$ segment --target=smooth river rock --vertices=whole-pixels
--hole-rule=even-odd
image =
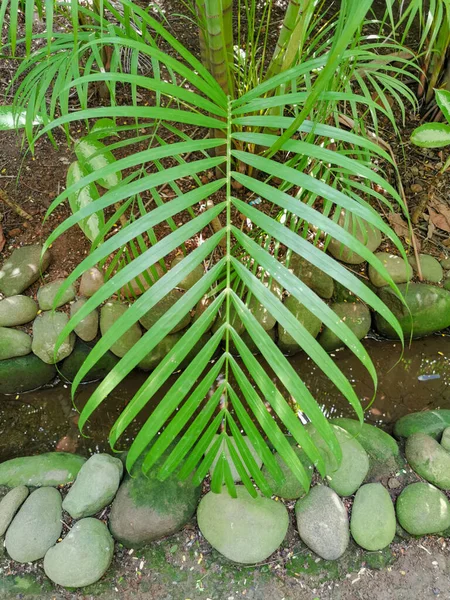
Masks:
[[[439,409],[437,410],[417,412],[408,414],[402,417],[395,423],[394,430],[394,435],[399,438],[406,438],[415,433],[420,432],[436,438],[443,432],[445,428],[450,426],[450,409]]]
[[[371,326],[371,314],[366,305],[361,302],[347,303],[333,303],[329,306],[336,314],[342,322],[344,322],[359,340],[363,339],[369,331]],[[328,352],[332,351],[345,345],[341,339],[328,327],[325,326],[318,339],[323,348]]]
[[[285,538],[289,523],[289,518],[287,510],[281,502],[277,502],[259,495],[254,499],[243,486],[236,486],[237,498],[232,498],[225,487],[219,494],[209,492],[203,497],[198,507],[197,516],[198,525],[202,534],[211,545],[215,549],[231,561],[242,564],[253,564],[266,560],[272,553],[276,551]]]
[[[325,462],[326,474],[326,478],[329,486],[341,496],[350,496],[358,489],[364,480],[369,470],[369,459],[367,454],[361,444],[351,435],[345,430],[340,427],[332,425],[335,434],[342,451],[342,458],[339,464],[337,460],[326,443],[310,423],[306,427],[314,442],[320,450]]]
[[[28,323],[36,317],[38,309],[36,302],[32,298],[22,295],[15,295],[0,301],[0,327],[11,327]]]
[[[40,310],[49,311],[62,306],[68,302],[74,300],[76,292],[73,283],[68,287],[55,305],[55,299],[61,287],[64,283],[66,279],[60,278],[39,288],[37,295],[37,299]]]
[[[295,511],[297,522],[297,529],[302,540],[312,551],[325,560],[337,560],[345,551],[349,542],[349,527],[347,511],[339,496],[331,489],[323,485],[315,485],[306,496],[298,500],[295,506]]]
[[[74,454],[62,452],[47,452],[39,455],[15,458],[4,462],[0,464],[0,485],[5,485],[9,487],[13,487],[24,485],[31,487],[50,486],[56,486],[65,484],[74,480],[85,461],[83,457]]]
[[[192,287],[202,278],[205,273],[204,269],[202,264],[199,264],[181,281],[177,285],[177,287],[186,291]],[[174,258],[171,263],[171,268],[173,268],[182,261],[185,257],[181,255]]]
[[[402,528],[412,535],[424,535],[442,532],[450,526],[450,504],[442,491],[427,483],[419,482],[407,486],[401,493],[396,502],[396,511],[398,520]]]
[[[19,486],[12,489],[4,496],[0,502],[0,537],[4,535],[15,515],[18,510],[28,496],[29,492],[28,488],[25,486]]]
[[[306,330],[315,338],[316,338],[319,333],[322,324],[319,318],[318,318],[293,296],[289,296],[284,303],[286,307]],[[301,349],[299,345],[289,333],[278,323],[279,347],[282,352],[288,355],[294,354],[300,351]]]
[[[140,318],[140,322],[143,327],[148,330],[173,306],[182,298],[183,292],[174,288],[152,308]],[[191,320],[191,316],[189,312],[177,322],[170,333],[173,334],[187,327]]]
[[[212,475],[222,453],[224,454],[229,465],[234,482],[238,482],[242,481],[241,477],[236,468],[230,454],[226,440],[223,440],[211,465],[209,472]],[[258,467],[261,468],[262,464],[262,460],[255,449],[247,436],[242,437]],[[236,443],[233,437],[229,436],[229,440],[233,446],[242,462],[247,473],[249,473],[243,461],[241,453],[237,449]],[[216,441],[218,434],[216,434],[213,439],[206,452],[211,448]]]
[[[194,515],[200,496],[201,486],[195,486],[192,482],[192,476],[182,482],[175,472],[162,482],[158,480],[157,475],[158,469],[161,463],[157,463],[147,475],[142,472],[143,456],[134,464],[131,474],[126,474],[112,505],[109,522],[110,530],[115,539],[128,548],[139,547],[172,534],[184,527]],[[161,460],[165,460],[168,456],[164,456]]]
[[[9,258],[5,262],[0,270],[0,291],[6,296],[12,296],[20,294],[35,282],[43,272],[45,272],[50,263],[50,255],[48,250],[41,259],[42,246],[38,245],[31,245],[15,249]]]
[[[274,457],[282,472],[283,476],[283,480],[278,484],[265,465],[263,468],[262,473],[270,487],[274,495],[284,499],[297,499],[304,493],[304,489],[300,482],[290,469],[286,464],[280,454],[276,451]],[[305,469],[309,479],[311,481],[314,470],[313,464],[307,456],[303,449],[298,446],[295,440],[292,436],[286,436],[294,451]]]
[[[27,355],[31,352],[32,343],[31,338],[28,334],[20,330],[4,327],[0,327],[0,360],[4,360]]]
[[[105,524],[94,518],[85,518],[75,523],[70,531],[62,541],[48,550],[44,559],[44,570],[47,576],[55,583],[64,587],[77,588],[83,587],[94,583],[102,577],[111,564],[114,550],[114,542]]]
[[[21,563],[31,562],[43,558],[48,550],[54,545],[61,534],[62,528],[62,510],[61,505],[62,499],[60,493],[53,487],[42,487],[33,492],[23,504],[6,532],[5,543],[6,549],[10,557],[14,560]]]
[[[346,217],[344,209],[339,216],[338,224],[355,237],[373,253],[380,245],[382,240],[380,231],[366,221],[360,218]],[[343,244],[337,240],[332,238],[329,243],[327,251],[339,260],[349,264],[358,264],[364,262],[364,258],[356,253],[352,251]]]
[[[433,283],[439,283],[443,278],[443,269],[440,263],[437,259],[432,256],[425,254],[420,254],[419,258],[422,274],[424,280],[429,281]],[[417,261],[414,255],[409,258],[409,262],[413,269],[418,274]]]
[[[424,479],[436,486],[444,490],[450,490],[450,454],[431,436],[419,432],[411,435],[407,438],[405,449],[406,459],[415,472]]]
[[[410,264],[404,260],[401,256],[394,255],[388,252],[378,252],[374,254],[382,263],[395,283],[405,283],[411,280],[413,274],[413,270]],[[372,265],[369,265],[368,274],[372,284],[377,287],[383,287],[388,283]]]
[[[80,280],[79,295],[88,298],[94,295],[102,286],[104,282],[104,277],[102,272],[98,268],[94,267],[84,272]]]
[[[296,253],[292,253],[289,265],[289,269],[306,285],[322,298],[329,299],[332,297],[334,289],[334,281],[332,277]]]
[[[351,522],[350,526],[352,535],[358,545],[369,551],[374,551],[381,550],[387,546],[393,541],[396,531],[396,519],[394,506],[387,490],[379,483],[370,483],[360,487],[356,493],[352,509]]]
[[[69,513],[74,519],[91,516],[99,511],[109,504],[114,498],[119,487],[121,478],[123,473],[123,466],[122,461],[107,454],[93,454],[82,466],[73,485],[69,491],[63,502],[63,509]]]
[[[30,354],[26,356],[0,361],[0,394],[13,394],[33,390],[43,386],[53,381],[56,375],[56,369],[54,365],[49,365],[33,354]]]
[[[422,283],[412,283],[408,284],[399,284],[398,287],[403,295],[411,314],[390,287],[383,287],[379,293],[379,297],[388,307],[398,319],[405,336],[412,334],[412,338],[419,338],[444,329],[450,325],[450,292],[444,289]],[[391,339],[399,339],[390,324],[376,312],[375,317],[376,327],[379,333]]]
[[[128,306],[119,302],[113,302],[109,301],[101,308],[100,317],[100,326],[101,334],[105,335],[110,328],[113,327],[119,318],[127,312]],[[142,332],[138,323],[135,323],[111,346],[110,350],[113,354],[121,358],[138,342],[142,335]]]
[[[78,337],[85,342],[89,342],[95,339],[97,335],[99,326],[99,314],[96,308],[94,309],[76,326],[74,330]],[[81,298],[71,304],[70,311],[70,316],[72,317],[85,305],[87,300],[83,298]]]
[[[75,335],[72,331],[58,348],[55,356],[56,344],[59,336],[67,324],[69,320],[68,316],[62,312],[52,312],[44,312],[37,317],[33,324],[33,333],[32,350],[35,355],[48,364],[55,364],[70,355],[73,349],[75,342]]]
[[[141,295],[153,285],[158,280],[164,275],[164,271],[159,263],[157,263],[139,275],[121,288],[121,295],[128,299],[132,300],[136,297]]]

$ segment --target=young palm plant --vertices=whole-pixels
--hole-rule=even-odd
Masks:
[[[60,337],[60,343],[92,311],[160,262],[164,273],[136,299],[93,348],[73,382],[73,393],[99,358],[201,264],[208,262],[207,273],[149,328],[96,389],[81,412],[80,429],[111,392],[207,295],[206,308],[174,345],[123,410],[109,434],[114,448],[132,422],[172,376],[172,383],[128,449],[127,465],[129,469],[144,452],[144,471],[157,467],[161,479],[176,471],[183,479],[193,472],[200,483],[217,457],[210,484],[215,492],[225,483],[232,496],[236,492],[225,448],[250,494],[256,494],[251,478],[265,495],[272,491],[243,439],[246,435],[276,482],[282,474],[268,446],[270,442],[306,490],[311,479],[284,435],[289,431],[323,476],[325,461],[313,438],[285,397],[290,397],[337,458],[341,451],[331,426],[300,377],[255,316],[256,311],[265,311],[282,326],[346,397],[362,422],[364,412],[352,385],[304,325],[293,316],[274,289],[293,296],[347,345],[368,371],[376,388],[377,375],[365,348],[328,305],[277,259],[281,248],[292,251],[342,284],[385,318],[403,340],[401,329],[393,314],[363,282],[319,247],[319,235],[314,240],[298,234],[300,224],[311,226],[362,256],[399,292],[381,262],[347,229],[338,223],[341,211],[382,231],[406,257],[400,241],[371,204],[403,201],[374,164],[392,159],[367,137],[339,128],[339,112],[347,105],[359,116],[359,109],[389,114],[388,107],[348,88],[348,75],[338,88],[340,74],[353,72],[374,57],[354,44],[372,0],[349,0],[344,2],[332,36],[320,39],[311,59],[291,61],[285,40],[280,40],[266,76],[245,91],[238,84],[239,63],[232,63],[227,19],[214,20],[228,8],[208,1],[198,7],[211,23],[203,48],[204,59],[209,61],[211,72],[156,20],[129,0],[122,0],[125,25],[131,14],[140,34],[124,36],[113,26],[106,35],[85,37],[83,49],[74,51],[69,68],[56,74],[62,115],[55,119],[55,97],[36,99],[29,83],[29,92],[36,100],[30,114],[39,113],[45,124],[37,137],[79,121],[91,124],[93,139],[134,129],[136,136],[104,146],[98,141],[88,153],[77,152],[81,170],[49,208],[49,213],[63,201],[84,195],[84,203],[73,204],[76,212],[52,232],[46,247],[72,225],[85,225],[92,216],[112,209],[93,242],[91,253],[72,273],[59,293],[95,264],[117,260],[127,247],[139,249],[117,268],[111,268],[104,286],[74,315]],[[137,55],[148,56],[153,66],[152,76],[114,69],[92,72],[93,56],[99,57],[106,46],[116,49],[125,46]],[[113,100],[109,106],[88,107],[87,88],[94,82],[108,82]],[[168,271],[164,258],[196,236],[203,242]],[[132,87],[131,106],[117,105],[114,101],[114,86],[125,83]],[[240,187],[263,199],[269,210],[261,210],[233,192]],[[301,47],[306,45],[302,32],[308,28],[308,18],[297,15],[293,23]],[[69,112],[67,98],[73,88],[83,100],[80,111]],[[154,93],[155,103],[145,107],[136,102],[138,88]],[[278,377],[277,385],[248,346],[257,349]],[[148,145],[116,161],[112,158],[114,150]],[[153,228],[166,222],[172,225],[168,234],[157,239]],[[235,213],[243,215],[252,226],[251,233],[236,224]],[[157,206],[149,211],[142,197],[149,191]],[[220,217],[222,225],[210,236],[204,231]],[[107,189],[103,195],[85,193],[95,184]],[[206,183],[202,173],[216,169],[216,179]],[[170,187],[173,197],[162,201],[161,187]],[[177,227],[173,220],[183,212],[189,216]],[[129,217],[120,229],[116,224],[127,209]],[[191,176],[190,190],[181,182]],[[163,141],[168,131],[176,141]],[[85,63],[79,56],[90,48]],[[159,39],[170,52],[159,50]],[[93,166],[100,156],[103,166]]]

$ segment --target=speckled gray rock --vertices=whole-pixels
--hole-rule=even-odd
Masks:
[[[75,481],[64,500],[63,505],[63,509],[76,519],[93,515],[109,504],[114,498],[118,489],[123,472],[123,465],[121,460],[106,454],[93,454],[84,464],[81,468]]]
[[[18,486],[9,491],[3,498],[0,503],[0,537],[4,535],[16,513],[27,497],[29,493],[27,486]]]
[[[351,523],[351,533],[357,544],[369,551],[374,551],[381,550],[387,546],[393,541],[396,531],[396,519],[394,506],[387,490],[379,483],[370,483],[360,487],[356,494],[352,508]]]
[[[36,317],[38,309],[36,302],[32,298],[21,295],[15,295],[0,301],[0,327],[11,327],[28,323]]]
[[[450,490],[450,454],[432,437],[422,433],[418,432],[411,435],[407,438],[405,449],[405,455],[408,462],[415,472],[423,478],[439,488],[446,490]]]
[[[100,289],[104,282],[104,277],[101,271],[98,268],[94,267],[85,272],[82,276],[80,283],[79,292],[80,296],[89,297],[93,296],[95,292],[96,292]]]
[[[70,355],[73,349],[75,342],[75,335],[72,331],[59,347],[55,356],[56,343],[59,336],[70,319],[64,312],[44,312],[35,319],[33,326],[33,333],[32,350],[40,359],[49,364],[54,364]]]
[[[46,311],[52,310],[61,306],[73,300],[75,297],[76,292],[73,284],[68,287],[59,299],[55,307],[55,299],[61,287],[64,283],[66,279],[60,278],[40,287],[37,294],[37,298],[40,309]]]
[[[382,263],[395,283],[405,283],[411,280],[413,273],[412,266],[401,257],[387,252],[378,252],[374,254]],[[387,285],[387,282],[374,267],[370,264],[368,271],[369,278],[372,284],[379,288]]]
[[[218,452],[211,465],[210,472],[212,474],[222,453],[224,453],[227,459],[233,477],[233,481],[240,482],[241,478],[232,460],[226,441],[224,440],[220,446]],[[247,436],[242,436],[248,448],[258,467],[261,468],[262,464],[262,460],[254,448]],[[242,461],[242,456],[238,450],[234,439],[231,436],[229,439],[238,454]],[[208,449],[214,444],[218,436],[219,435],[215,435]]]
[[[113,302],[109,301],[101,308],[100,317],[100,329],[103,336],[110,328],[114,326],[117,321],[127,310],[128,306],[119,302]],[[111,346],[110,351],[118,357],[123,357],[141,337],[142,333],[138,323],[135,323]]]
[[[31,351],[32,342],[30,336],[26,333],[20,330],[4,327],[0,327],[0,360],[6,360],[6,359],[28,355]]]
[[[14,560],[21,563],[31,562],[43,558],[48,550],[55,544],[62,531],[62,523],[61,494],[53,487],[42,487],[33,492],[24,503],[13,520],[6,533],[5,542],[6,549],[10,557]]]
[[[182,291],[175,289],[173,289],[152,308],[140,318],[140,324],[148,331],[172,306],[174,306],[183,295]],[[173,328],[170,333],[173,334],[183,329],[189,325],[191,318],[189,311]]]
[[[8,460],[0,464],[0,485],[5,485],[9,487],[14,487],[22,485],[26,485],[30,487],[51,486],[56,486],[65,484],[74,480],[85,460],[83,457],[74,454],[63,452],[49,452],[38,455],[21,457]]]
[[[322,485],[315,485],[306,496],[298,500],[295,506],[295,511],[297,522],[297,529],[302,540],[312,551],[325,560],[337,560],[345,551],[349,542],[349,528],[347,510],[337,494],[331,489]]]
[[[424,535],[441,532],[447,529],[450,525],[450,504],[444,494],[435,487],[427,483],[420,482],[406,486],[396,501],[396,511],[398,520],[402,528],[412,535]]]
[[[354,219],[350,216],[347,218],[344,209],[339,216],[338,224],[349,232],[372,252],[373,252],[380,246],[382,239],[380,231],[366,221],[360,218]],[[364,262],[364,258],[358,254],[350,250],[343,244],[337,240],[332,238],[328,246],[329,253],[339,260],[351,264],[357,264]]]
[[[81,340],[88,342],[94,340],[98,333],[99,321],[99,314],[97,309],[93,309],[75,328],[75,332]],[[82,297],[75,302],[71,304],[70,311],[71,318],[85,305],[87,300]]]
[[[206,540],[219,552],[232,561],[243,564],[254,564],[267,559],[272,553],[276,551],[285,538],[289,522],[289,518],[287,510],[281,502],[277,502],[259,495],[254,499],[243,486],[236,486],[237,498],[232,498],[228,493],[227,489],[223,488],[220,494],[209,492],[202,499],[199,505],[197,513],[198,526]]]
[[[9,258],[5,262],[0,270],[0,291],[6,296],[12,296],[20,294],[36,281],[39,277],[41,273],[45,272],[50,263],[50,255],[48,250],[41,259],[42,246],[38,245],[31,245],[15,249]]]
[[[114,542],[106,526],[101,521],[91,518],[86,518],[75,523],[70,531],[63,541],[50,548],[44,557],[44,570],[47,576],[55,583],[64,587],[77,588],[83,587],[94,583],[102,577],[111,563],[114,549]]]
[[[420,254],[419,257],[422,273],[424,280],[429,281],[435,283],[439,283],[443,278],[443,269],[441,265],[437,259],[432,256],[425,254]],[[412,256],[408,259],[410,264],[413,268],[416,273],[418,272],[417,266],[417,262],[415,257]]]

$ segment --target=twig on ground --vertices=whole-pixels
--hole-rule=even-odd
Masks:
[[[34,218],[19,206],[15,203],[13,201],[9,200],[4,190],[0,190],[0,201],[2,201],[8,206],[14,210],[18,215],[27,220],[30,221]]]

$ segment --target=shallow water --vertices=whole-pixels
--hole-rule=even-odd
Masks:
[[[359,361],[347,350],[336,351],[333,355],[336,362],[353,384],[358,396],[365,407],[368,422],[380,424],[389,431],[396,420],[409,412],[439,408],[450,408],[450,335],[436,335],[421,340],[417,340],[401,354],[400,343],[367,339],[363,342],[373,361],[379,377],[378,391],[373,404],[369,406],[373,393],[373,389],[370,377]],[[80,436],[76,426],[77,414],[72,405],[69,386],[61,383],[54,387],[26,393],[16,396],[0,396],[0,461],[17,456],[58,449],[78,452],[84,454],[108,448],[107,436],[110,428],[125,406],[146,379],[147,375],[136,371],[125,379],[94,414],[85,430],[86,437]],[[288,359],[322,407],[327,416],[353,416],[352,408],[336,389],[332,382],[302,353]],[[168,382],[142,413],[136,423],[130,427],[122,441],[122,448],[126,449],[139,427],[149,416],[157,403],[173,382]],[[75,402],[76,408],[82,408],[97,384],[93,383],[81,386],[77,392]],[[265,369],[275,378],[266,364]]]

